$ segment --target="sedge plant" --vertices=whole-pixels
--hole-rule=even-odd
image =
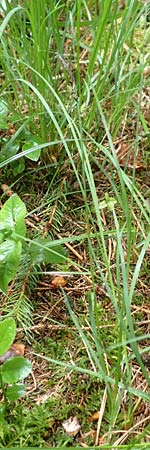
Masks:
[[[143,262],[150,243],[150,235],[148,231],[144,240],[142,235],[149,226],[149,207],[136,182],[135,163],[130,174],[121,168],[115,151],[114,140],[122,130],[122,124],[129,120],[136,98],[139,92],[139,103],[136,107],[136,122],[134,143],[135,155],[135,162],[138,149],[139,123],[144,124],[144,132],[147,129],[140,110],[141,96],[147,82],[144,77],[144,69],[148,59],[144,44],[146,28],[140,25],[141,17],[146,19],[148,12],[148,6],[142,2],[127,1],[125,7],[120,11],[120,1],[95,2],[92,10],[86,1],[72,2],[70,9],[66,7],[66,17],[61,16],[63,4],[57,5],[52,1],[39,3],[35,14],[32,2],[25,2],[25,8],[9,11],[1,28],[2,43],[4,56],[3,67],[7,75],[4,87],[12,85],[18,111],[23,108],[18,93],[22,92],[22,99],[28,106],[27,126],[31,134],[27,143],[24,135],[22,148],[13,155],[1,161],[0,168],[31,154],[31,159],[37,160],[47,146],[54,152],[62,147],[78,183],[78,188],[84,205],[82,211],[86,225],[86,234],[62,239],[59,243],[79,241],[86,244],[90,268],[87,272],[92,281],[88,299],[88,306],[90,329],[88,333],[83,330],[77,315],[72,309],[68,296],[63,292],[67,308],[89,358],[89,368],[75,364],[69,364],[46,357],[48,361],[75,371],[88,374],[91,378],[100,380],[106,399],[106,405],[109,421],[107,436],[108,444],[114,441],[113,430],[117,422],[125,392],[128,392],[128,417],[132,407],[132,399],[136,397],[149,402],[149,394],[133,386],[132,379],[131,360],[135,357],[148,384],[150,380],[140,354],[138,343],[143,337],[137,338],[131,310],[136,287]],[[99,311],[96,288],[97,284],[103,287],[106,297],[114,312],[114,342],[108,340],[106,344],[100,329],[99,318]],[[39,265],[42,261],[49,262],[46,241],[46,250],[42,239],[38,236],[31,245],[31,258]],[[17,44],[18,60],[8,47],[7,36],[4,31],[9,21],[14,37],[14,48]],[[94,177],[95,165],[99,172],[99,179],[104,176],[106,187],[103,195],[100,199]],[[32,117],[33,106],[35,107],[41,142],[33,142]],[[72,56],[69,60],[64,56],[67,39],[69,39]],[[137,230],[134,209],[142,219],[142,226]],[[20,243],[28,241],[25,235],[21,238],[15,229],[15,243],[18,238]],[[138,29],[142,37],[140,49],[136,43],[136,33]],[[20,43],[18,34],[22,28],[23,35],[24,55]],[[16,31],[15,18],[16,13],[20,15],[20,28]],[[66,80],[69,85],[68,92],[72,95],[68,98],[63,91]],[[113,262],[111,262],[110,245],[113,243],[115,249]],[[41,34],[44,28],[46,45],[44,49]],[[48,51],[51,57],[50,65],[53,69],[55,60],[55,72],[49,69]],[[10,81],[10,67],[13,61],[13,75]],[[73,79],[70,73],[70,65],[74,68]],[[59,82],[63,73],[64,85]],[[132,254],[136,255],[133,268]],[[40,50],[35,62],[36,49]],[[84,272],[84,268],[80,265],[80,273]],[[36,34],[36,19],[39,26]],[[108,218],[104,224],[105,212]],[[133,421],[129,416],[129,426]],[[54,248],[58,242],[53,241]]]

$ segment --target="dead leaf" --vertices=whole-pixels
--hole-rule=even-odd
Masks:
[[[91,417],[89,419],[90,422],[94,421],[98,421],[100,414],[100,412],[98,411],[94,413],[93,413]]]
[[[62,287],[64,287],[66,285],[66,281],[64,277],[60,276],[56,276],[52,281],[51,283],[53,287],[57,289],[57,288]]]
[[[25,348],[24,344],[20,344],[16,343],[17,344],[13,344],[9,349],[9,350],[2,355],[0,357],[0,364],[2,364],[7,360],[10,358],[18,356],[23,356],[24,354],[24,348]]]
[[[9,124],[9,133],[12,135],[16,134],[15,133],[15,129],[13,125],[14,124]]]
[[[106,440],[105,436],[102,436],[99,440],[98,444],[99,446],[104,445],[106,444]]]
[[[7,184],[3,184],[2,183],[1,188],[5,195],[7,195],[9,197],[14,193],[13,190],[11,190],[9,186]]]
[[[145,168],[145,164],[143,163],[141,155],[139,151],[136,158],[135,157],[135,150],[130,148],[130,145],[125,143],[121,141],[116,149],[116,153],[118,158],[118,161],[121,167],[135,168],[136,169]]]
[[[70,436],[76,436],[78,433],[80,429],[81,428],[77,418],[75,415],[75,417],[71,417],[62,423],[62,425],[66,433]]]
[[[25,346],[24,344],[19,343],[15,343],[11,346],[14,348],[15,348],[19,355],[20,356],[24,356]]]

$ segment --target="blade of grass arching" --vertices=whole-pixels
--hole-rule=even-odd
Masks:
[[[65,368],[63,369],[79,372],[77,373],[82,373],[87,374],[93,378],[98,379],[101,381],[105,381],[105,383],[109,383],[114,386],[114,380],[113,378],[108,376],[108,375],[105,376],[105,380],[103,380],[102,374],[100,371],[96,372],[73,364],[50,358],[40,354],[34,353],[33,352],[34,355],[54,364]],[[128,392],[134,396],[136,396],[144,400],[149,403],[150,401],[150,394],[144,392],[139,390],[140,389],[135,389],[125,385],[124,383],[120,382],[119,381],[118,387]]]
[[[0,163],[0,168],[2,168],[14,161],[15,161],[33,152],[37,152],[35,151],[40,150],[47,148],[48,147],[53,147],[54,145],[58,145],[62,144],[62,140],[55,140],[57,141],[49,142],[32,147],[17,154],[11,157]],[[66,142],[71,142],[74,140],[67,140],[66,138]]]
[[[120,232],[117,217],[114,209],[113,212],[114,219],[117,235],[117,239],[118,249],[120,257],[121,267],[122,276],[123,290],[123,295],[122,297],[126,314],[127,328],[128,326],[129,331],[127,331],[127,339],[131,339],[132,341],[131,346],[137,360],[140,365],[142,371],[149,385],[150,385],[150,379],[144,365],[140,355],[136,339],[133,341],[135,337],[134,328],[131,313],[130,296],[129,292],[128,279],[128,269],[126,268],[125,257],[123,249],[121,239],[122,241],[122,232]],[[150,236],[149,234],[147,242],[147,247],[150,240]],[[142,254],[144,257],[143,253]]]
[[[77,144],[78,144],[77,136],[75,135],[76,140]],[[32,85],[30,86],[34,91],[35,89],[34,87],[34,90]],[[79,144],[78,146],[79,152],[80,150]],[[46,109],[48,105],[46,103]],[[69,118],[69,124],[70,122],[70,116]],[[71,121],[71,126],[73,126],[72,123]],[[62,130],[59,130],[59,134],[60,132]],[[37,89],[35,92],[37,93]],[[74,134],[74,130],[73,128],[73,132]],[[49,111],[49,106],[48,109]],[[67,150],[68,152],[68,147]],[[39,93],[38,94],[39,96]],[[55,124],[55,121],[54,122]],[[56,123],[57,123],[57,122],[56,121]],[[58,129],[58,128],[57,127],[57,129]],[[87,156],[87,155],[86,154],[86,156]],[[97,204],[98,204],[98,203],[97,202]]]
[[[18,6],[14,8],[10,11],[8,13],[4,19],[1,25],[0,26],[0,38],[1,40],[4,31],[12,16],[17,12],[23,9],[21,6]]]
[[[54,246],[55,245],[59,244],[64,244],[66,242],[71,243],[78,242],[82,242],[82,243],[89,238],[89,232],[78,235],[73,235],[70,237],[59,238],[52,241]],[[97,237],[97,232],[93,233],[91,233],[91,240]],[[24,240],[28,242],[32,242],[33,241],[27,238],[22,238],[22,240]],[[36,211],[38,211],[39,208],[41,208],[41,206],[38,207],[32,210],[32,213]],[[27,217],[31,214],[30,212],[25,216]],[[18,234],[16,235],[20,238],[22,237]],[[97,267],[99,268],[99,264]],[[89,270],[88,271],[89,273]]]
[[[65,116],[68,123],[78,151],[78,152],[82,162],[84,158],[85,169],[86,175],[89,185],[91,185],[91,192],[92,196],[99,229],[101,234],[101,238],[104,258],[109,271],[109,265],[107,255],[106,247],[103,233],[103,229],[102,222],[99,210],[99,204],[96,190],[92,172],[91,167],[89,162],[88,153],[82,141],[81,143],[81,137],[78,129],[71,118],[66,109],[60,98],[51,85],[39,74],[37,75],[45,82],[56,99],[62,110]],[[83,183],[82,184],[77,170],[72,156],[60,127],[51,109],[46,101],[40,93],[37,88],[33,87],[32,83],[25,81],[27,80],[18,79],[18,81],[25,83],[28,87],[32,89],[35,94],[37,95],[48,113],[58,132],[71,163],[78,181],[82,194],[84,200],[86,205],[86,196]],[[33,68],[30,69],[37,73]],[[112,273],[109,272],[110,278]]]
[[[17,81],[21,82],[27,85],[36,95],[39,99],[40,100],[52,121],[56,129],[57,130],[65,149],[67,154],[69,157],[76,176],[82,193],[84,199],[84,192],[82,184],[77,170],[73,159],[67,144],[65,136],[64,136],[57,120],[52,110],[47,102],[36,87],[31,83],[23,79],[17,79]],[[76,144],[78,149],[79,149],[79,140],[73,125],[73,121],[72,121],[63,104],[61,100],[53,88],[37,71],[30,67],[35,73],[37,73],[40,78],[42,78],[49,88],[58,101],[65,115],[68,122],[74,138]]]

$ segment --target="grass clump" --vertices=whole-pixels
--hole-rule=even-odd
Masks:
[[[19,426],[20,437],[13,441],[13,445],[31,446],[35,445],[76,446],[106,444],[131,448],[145,443],[149,436],[149,427],[146,414],[138,418],[149,401],[149,375],[145,361],[141,356],[149,345],[148,312],[145,303],[149,299],[148,276],[148,265],[150,238],[149,229],[149,185],[147,175],[149,171],[149,110],[147,103],[149,88],[149,4],[142,1],[87,1],[57,3],[52,0],[15,2],[6,2],[6,8],[1,14],[0,36],[1,40],[1,109],[2,131],[1,135],[2,151],[0,158],[1,182],[9,185],[7,190],[2,186],[2,202],[12,189],[26,202],[28,213],[26,217],[28,243],[37,237],[50,239],[67,247],[67,259],[61,264],[42,264],[28,276],[29,266],[28,261],[21,261],[20,271],[4,302],[3,314],[13,313],[18,321],[20,336],[27,335],[35,358],[39,358],[36,366],[37,376],[34,398],[28,399],[21,405],[16,406],[16,428],[19,418],[17,411],[21,407],[23,417]],[[66,435],[62,427],[62,420],[76,415],[85,431],[74,438]],[[43,360],[44,370],[50,370],[50,379],[45,383],[41,380],[38,367]],[[51,391],[43,407],[41,395],[39,405],[32,404],[40,393]],[[11,435],[8,421],[2,445],[10,445]],[[63,277],[63,281],[57,285],[53,283],[55,275]],[[98,413],[98,422],[93,424],[91,417],[94,412]]]

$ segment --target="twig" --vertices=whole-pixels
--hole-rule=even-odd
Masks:
[[[97,430],[95,442],[95,446],[97,446],[99,441],[99,436],[102,420],[104,413],[106,404],[107,396],[107,389],[106,387],[104,392],[102,401],[101,406],[99,413],[99,417],[98,421]]]
[[[83,261],[83,257],[68,243],[67,242],[63,244],[81,261]],[[58,238],[61,239],[62,239],[62,236],[58,233],[57,232],[55,233]]]
[[[112,450],[114,450],[114,448],[118,447],[118,445],[122,444],[128,437],[133,431],[145,422],[149,421],[150,419],[150,415],[146,417],[138,422],[132,427],[128,430],[127,430],[125,434],[118,439],[113,445]]]
[[[43,233],[43,238],[45,238],[48,231],[49,231],[53,221],[53,217],[54,218],[57,206],[57,202],[56,202],[53,207],[51,215],[49,220],[44,228]]]

